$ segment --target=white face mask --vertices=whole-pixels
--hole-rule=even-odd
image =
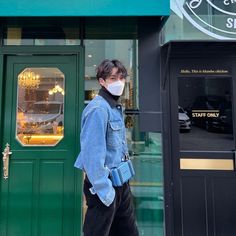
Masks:
[[[126,83],[120,81],[120,80],[118,81],[117,81],[107,85],[107,90],[113,95],[117,96],[121,96],[123,92],[125,84]]]

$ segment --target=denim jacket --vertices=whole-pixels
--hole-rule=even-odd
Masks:
[[[109,178],[109,169],[118,166],[128,153],[122,107],[103,87],[97,96],[87,105],[82,114],[80,139],[81,147],[81,151],[75,163],[75,167],[83,170],[86,174],[93,187],[89,190],[93,194],[97,194],[100,200],[108,207],[113,201],[115,197],[115,191]]]

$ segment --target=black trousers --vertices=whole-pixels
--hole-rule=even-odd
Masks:
[[[134,210],[132,202],[132,197],[129,184],[127,183],[120,187],[114,187],[116,192],[116,196],[112,204],[108,207],[103,204],[100,200],[96,194],[95,195],[91,194],[89,188],[93,186],[91,184],[86,177],[84,183],[84,193],[86,198],[87,210],[86,214],[83,228],[84,236],[139,236],[137,226],[135,221]]]

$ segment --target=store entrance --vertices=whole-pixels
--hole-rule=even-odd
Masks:
[[[210,57],[189,58],[182,56],[182,58],[174,58],[170,59],[170,76],[166,85],[166,89],[168,93],[170,107],[170,134],[171,152],[169,156],[169,160],[172,166],[171,173],[172,190],[171,192],[173,207],[172,205],[173,221],[174,225],[173,230],[175,236],[206,236],[210,235],[225,236],[236,235],[236,226],[234,222],[236,217],[236,207],[235,203],[236,195],[235,150],[236,150],[234,126],[235,110],[235,72],[233,59],[217,59]]]

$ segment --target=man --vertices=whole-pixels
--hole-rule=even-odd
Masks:
[[[126,142],[125,129],[123,118],[122,108],[118,101],[119,97],[122,95],[125,84],[125,79],[127,76],[127,71],[120,61],[116,60],[105,60],[97,67],[97,78],[101,86],[99,93],[85,108],[82,115],[80,140],[81,142],[81,151],[75,163],[75,167],[82,169],[86,174],[84,182],[84,192],[86,199],[87,207],[83,229],[85,236],[138,236],[138,232],[134,216],[134,211],[132,203],[130,187],[127,182],[120,187],[114,187],[109,176],[109,170],[119,165],[128,156],[128,150]]]

